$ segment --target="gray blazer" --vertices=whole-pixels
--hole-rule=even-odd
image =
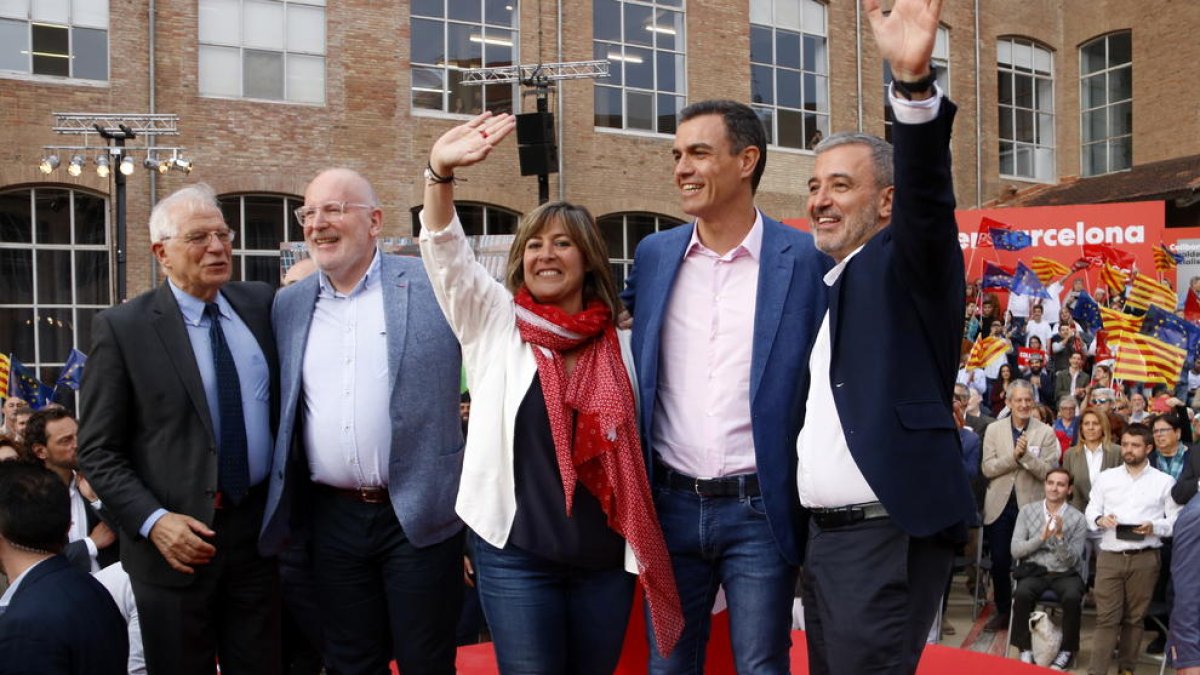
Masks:
[[[463,459],[463,439],[459,413],[461,362],[459,346],[436,301],[420,259],[390,255],[381,256],[382,289],[387,330],[389,376],[392,383],[390,401],[379,403],[379,410],[364,409],[362,414],[389,414],[391,419],[392,447],[388,471],[390,500],[406,536],[418,547],[436,544],[459,532],[463,526],[454,511]],[[259,545],[264,555],[277,554],[285,545],[295,529],[305,528],[307,495],[311,486],[302,430],[302,364],[319,288],[317,273],[278,292],[271,312],[280,359],[281,405],[264,520]]]

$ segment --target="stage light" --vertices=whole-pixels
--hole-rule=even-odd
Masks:
[[[50,174],[53,170],[59,166],[60,162],[59,158],[56,154],[51,154],[43,159],[39,167],[40,171],[45,174]]]
[[[107,155],[100,155],[95,158],[96,170],[98,176],[102,178],[108,178],[111,172],[111,168],[110,161]]]
[[[134,171],[134,162],[132,157],[127,155],[122,160],[120,166],[120,172],[125,176],[131,175]]]
[[[186,159],[175,157],[170,161],[170,168],[174,170],[179,171],[185,174],[190,174],[192,167],[192,162]]]
[[[76,177],[80,176],[82,173],[85,160],[81,155],[77,154],[71,158],[68,168],[69,175]]]

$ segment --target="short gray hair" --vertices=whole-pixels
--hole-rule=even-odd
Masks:
[[[1023,389],[1028,390],[1032,395],[1033,391],[1033,387],[1029,381],[1022,379],[1015,379],[1007,385],[1005,395],[1007,399],[1012,397],[1017,389]]]
[[[150,243],[158,243],[168,238],[178,235],[181,217],[209,208],[220,210],[220,206],[213,189],[205,183],[196,183],[185,187],[160,200],[152,210],[149,221]]]
[[[870,151],[876,185],[881,188],[893,185],[893,148],[891,144],[876,136],[860,132],[840,132],[830,135],[815,146],[814,151],[817,155],[836,147],[846,145],[866,145]]]

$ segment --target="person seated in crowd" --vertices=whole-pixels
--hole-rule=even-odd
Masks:
[[[1078,403],[1074,396],[1068,394],[1058,396],[1057,415],[1053,427],[1061,447],[1064,452],[1074,443],[1077,436],[1079,419],[1076,413],[1078,409]]]
[[[1177,675],[1200,675],[1200,500],[1194,496],[1188,501],[1176,519],[1173,530],[1174,553],[1170,569],[1174,587],[1174,597],[1169,628],[1170,636],[1169,652],[1171,665],[1175,667]]]
[[[1016,379],[1012,366],[1008,363],[1002,362],[992,383],[989,398],[989,404],[992,410],[997,412],[997,417],[1003,417],[1002,411],[1004,408],[1006,400],[1006,393],[1010,384]]]
[[[1042,304],[1035,304],[1030,309],[1030,315],[1025,327],[1025,332],[1027,337],[1026,346],[1033,347],[1032,343],[1035,337],[1038,339],[1038,349],[1044,349],[1049,343],[1054,333],[1052,326],[1044,317],[1044,308]]]
[[[126,673],[128,650],[125,622],[109,594],[98,581],[71,565],[61,553],[71,518],[67,489],[59,477],[44,467],[22,462],[0,462],[0,564],[11,583],[0,599],[0,671],[8,675],[121,675]]]
[[[1128,423],[1130,421],[1131,409],[1132,411],[1130,400],[1126,397],[1122,396],[1119,391],[1114,406],[1114,412]]]
[[[1145,395],[1140,391],[1134,391],[1128,398],[1130,409],[1128,417],[1129,422],[1145,423],[1150,414],[1147,408],[1147,401]]]
[[[982,471],[989,480],[986,496],[983,521],[988,544],[992,554],[992,574],[996,612],[988,624],[988,629],[999,630],[1008,627],[1011,588],[1010,581],[1010,548],[1019,508],[1044,498],[1043,483],[1048,471],[1057,465],[1059,455],[1057,439],[1049,426],[1033,418],[1033,395],[1031,386],[1025,380],[1015,380],[1009,386],[1006,403],[1011,413],[1008,419],[999,420],[988,427],[984,437]]]
[[[1113,411],[1116,400],[1116,392],[1110,387],[1092,387],[1088,396],[1089,407],[1098,410],[1107,417],[1112,437],[1119,438],[1127,424],[1124,419]]]
[[[1034,390],[1036,404],[1053,405],[1056,399],[1055,394],[1055,380],[1044,367],[1045,359],[1042,354],[1034,354],[1029,357],[1029,366],[1022,371],[1022,378],[1030,382]]]
[[[1057,333],[1050,339],[1051,364],[1053,371],[1057,374],[1069,369],[1073,373],[1082,371],[1087,353],[1087,345],[1090,341],[1081,329],[1077,329],[1073,321],[1064,321],[1059,324]],[[1083,381],[1078,384],[1081,389],[1086,386],[1086,374]],[[1073,358],[1076,354],[1080,356],[1080,361],[1076,365]],[[1079,398],[1082,400],[1082,391]]]
[[[1150,605],[1159,570],[1162,538],[1171,536],[1174,521],[1181,507],[1173,500],[1171,492],[1174,482],[1170,476],[1151,466],[1148,457],[1153,446],[1152,432],[1147,426],[1137,423],[1128,425],[1121,438],[1122,466],[1103,471],[1095,480],[1085,515],[1089,529],[1102,533],[1097,561],[1094,593],[1097,615],[1089,674],[1106,675],[1119,639],[1118,667],[1120,671],[1132,671],[1136,666],[1143,634],[1143,620]]]
[[[1088,376],[1084,369],[1085,357],[1080,351],[1069,355],[1065,368],[1060,369],[1056,367],[1055,382],[1055,398],[1060,401],[1064,395],[1072,395],[1078,403],[1083,403],[1088,383]]]
[[[1052,670],[1065,670],[1072,667],[1079,648],[1081,610],[1086,572],[1084,550],[1087,527],[1083,513],[1066,502],[1072,490],[1071,474],[1061,467],[1049,470],[1044,483],[1045,500],[1021,507],[1011,543],[1011,555],[1020,563],[1013,569],[1017,582],[1014,592],[1011,642],[1020,652],[1020,661],[1034,664],[1028,620],[1034,605],[1048,588],[1052,590],[1062,606],[1063,611],[1061,648],[1051,664]]]
[[[624,330],[618,335],[616,320],[622,309],[611,274],[603,238],[588,210],[562,201],[544,204],[523,217],[510,252],[505,283],[498,283],[474,257],[453,205],[453,177],[455,170],[478,163],[516,126],[513,116],[484,113],[442,135],[431,148],[421,221],[420,251],[439,305],[462,345],[465,369],[473,392],[471,418],[456,511],[475,534],[474,564],[480,596],[501,671],[611,673],[618,663],[634,593],[635,573],[640,570],[655,635],[665,653],[671,651],[683,622],[673,572],[653,503],[637,427],[632,356]]]

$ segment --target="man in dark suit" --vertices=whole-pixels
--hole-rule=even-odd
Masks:
[[[120,675],[126,672],[128,652],[127,626],[111,597],[101,584],[89,575],[74,568],[60,553],[71,517],[67,489],[58,477],[42,467],[16,462],[0,463],[0,565],[12,582],[0,599],[0,673],[7,675]]]
[[[70,498],[71,522],[67,545],[63,551],[64,556],[82,571],[93,573],[119,560],[119,547],[116,542],[116,535],[97,506],[99,501],[87,482],[77,471],[77,422],[69,412],[60,407],[50,407],[37,412],[31,416],[26,429],[26,442],[30,452],[67,485]]]
[[[766,163],[766,138],[760,121],[749,107],[732,101],[702,101],[684,109],[674,142],[675,174],[683,211],[696,218],[694,223],[650,236],[640,243],[623,298],[633,315],[632,345],[642,402],[640,420],[657,513],[669,549],[686,622],[682,636],[668,659],[652,648],[650,673],[702,673],[713,602],[718,585],[725,588],[736,667],[741,672],[788,672],[791,616],[801,534],[796,493],[794,438],[803,420],[801,393],[807,385],[806,362],[814,324],[825,303],[813,271],[824,263],[810,236],[776,222],[755,210],[754,194]]]
[[[465,446],[459,416],[460,352],[419,259],[383,254],[376,246],[385,215],[368,180],[350,169],[329,169],[317,175],[305,190],[305,205],[297,213],[318,272],[280,291],[273,312],[281,364],[283,407],[274,451],[269,499],[261,535],[261,549],[274,555],[295,540],[308,536],[323,631],[326,665],[341,675],[384,673],[392,657],[405,675],[455,672],[455,634],[462,594],[463,524],[454,512]]]
[[[812,381],[806,405],[807,420],[798,440],[800,498],[811,514],[804,570],[804,604],[811,673],[914,673],[952,566],[955,542],[963,541],[975,510],[962,462],[951,398],[959,357],[965,272],[955,224],[949,145],[954,106],[936,90],[930,63],[941,7],[939,0],[898,0],[885,18],[877,0],[863,0],[878,46],[896,78],[890,94],[896,117],[894,163],[887,143],[866,134],[834,134],[820,144],[809,188],[808,213],[818,247],[838,263],[823,279],[829,287],[829,311],[822,319],[809,363]]]
[[[150,214],[152,250],[169,279],[162,286],[97,315],[93,325],[94,341],[82,387],[81,468],[121,529],[121,559],[131,579],[139,611],[149,674],[211,675],[216,660],[226,675],[276,673],[280,669],[278,576],[275,561],[257,554],[257,537],[265,503],[277,397],[277,361],[269,320],[273,290],[263,283],[230,283],[233,232],[226,225],[212,189],[202,184],[187,187],[161,200]]]

